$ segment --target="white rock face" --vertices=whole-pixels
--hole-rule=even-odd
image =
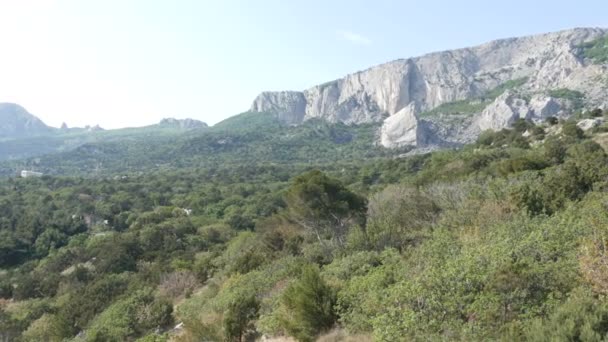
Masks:
[[[306,100],[302,92],[286,91],[280,92],[264,92],[257,97],[252,105],[251,110],[257,112],[271,112],[276,113],[280,121],[290,124],[294,124],[301,123],[304,118],[306,107]]]
[[[603,123],[603,119],[599,118],[594,118],[596,119],[586,119],[582,120],[577,123],[577,126],[584,131],[591,129],[600,125]]]
[[[381,130],[380,142],[383,146],[392,148],[410,145],[414,146],[417,145],[418,127],[418,119],[416,115],[415,104],[410,104],[395,114],[384,120]]]
[[[558,100],[548,98],[542,94],[551,89],[566,88],[583,92],[588,103],[598,106],[607,104],[605,93],[600,85],[608,79],[608,72],[606,66],[592,64],[580,58],[579,44],[607,35],[608,30],[596,28],[581,28],[534,36],[493,41],[476,47],[433,53],[419,57],[389,62],[301,92],[278,92],[262,93],[254,102],[250,110],[276,112],[283,121],[296,124],[311,118],[322,118],[331,122],[358,123],[381,121],[388,114],[388,122],[385,127],[398,127],[393,116],[414,103],[417,112],[427,111],[445,103],[475,98],[481,96],[507,81],[525,78],[526,82],[520,90],[534,96],[527,105],[527,110],[514,98],[497,100],[481,116],[485,118],[478,120],[482,126],[491,129],[502,127],[516,116],[537,119],[559,114],[563,109]],[[402,131],[407,135],[411,130],[382,128],[394,132],[385,134],[381,142],[384,146],[401,146],[403,141],[414,141],[409,137],[401,137],[395,132]],[[410,116],[402,113],[400,117],[409,120]]]
[[[511,93],[507,92],[499,97],[482,112],[475,123],[480,131],[488,130],[500,130],[504,128],[510,127],[513,122],[520,118],[527,118],[531,113],[530,109],[524,100],[517,97]]]
[[[526,119],[532,119],[536,121],[542,121],[547,118],[552,116],[559,117],[566,115],[566,113],[564,110],[564,106],[558,100],[548,96],[536,95],[530,101],[529,106],[532,116]]]

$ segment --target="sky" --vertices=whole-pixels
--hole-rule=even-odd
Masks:
[[[105,128],[141,126],[156,123],[163,117],[193,118],[212,124],[247,110],[258,93],[268,90],[302,90],[387,61],[415,56],[435,51],[471,46],[495,39],[554,31],[576,27],[608,27],[608,0],[521,0],[499,1],[477,0],[400,0],[310,0],[306,1],[272,0],[0,0],[0,102],[17,102],[49,125],[57,127],[66,122],[70,127],[99,124]]]

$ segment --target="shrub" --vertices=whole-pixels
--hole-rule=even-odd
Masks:
[[[567,147],[563,140],[552,138],[546,140],[543,145],[544,149],[544,155],[548,162],[555,164],[561,164],[565,160]]]
[[[371,197],[368,208],[368,224],[364,231],[369,248],[380,251],[389,247],[401,249],[410,244],[415,244],[424,234],[424,229],[432,227],[439,214],[440,209],[430,197],[416,189],[403,186],[390,186]]]
[[[549,91],[549,96],[556,98],[560,98],[562,99],[569,100],[573,105],[575,109],[580,109],[583,105],[583,101],[585,96],[582,92],[565,88],[559,88],[561,89],[556,89]]]
[[[589,116],[594,118],[597,117],[601,117],[603,116],[603,112],[601,108],[596,108],[589,112]]]
[[[608,36],[605,36],[583,44],[579,47],[582,51],[582,55],[586,58],[588,58],[595,63],[599,64],[608,62]]]
[[[141,290],[136,292],[128,298],[117,301],[95,318],[87,332],[87,341],[125,341],[146,334],[152,329],[165,327],[172,323],[172,305],[162,300],[155,299],[151,290]]]
[[[246,338],[248,334],[255,330],[252,322],[257,318],[260,305],[256,298],[252,295],[244,298],[237,298],[229,304],[228,308],[224,313],[224,318],[223,325],[228,339],[232,341],[242,342]]]
[[[23,334],[23,340],[26,341],[36,342],[40,341],[57,342],[64,340],[62,335],[57,331],[56,319],[53,315],[45,314],[32,323]]]
[[[562,127],[562,132],[565,136],[572,137],[578,139],[580,139],[584,137],[584,133],[582,129],[579,128],[575,122],[566,122]]]
[[[583,289],[578,289],[572,292],[567,301],[561,305],[546,319],[538,318],[534,319],[531,323],[524,331],[524,336],[523,340],[530,341],[603,341],[608,331],[608,305],[604,299],[594,297],[590,291]]]
[[[290,335],[304,342],[312,341],[319,333],[332,327],[336,319],[334,309],[334,305],[336,301],[334,291],[323,281],[317,268],[313,266],[308,266],[303,268],[302,274],[299,280],[289,286],[285,291],[281,299],[281,304],[285,314],[280,318],[281,325]]]
[[[287,192],[285,199],[288,206],[289,217],[300,226],[307,230],[321,242],[325,239],[330,239],[340,245],[344,243],[344,238],[350,226],[365,224],[365,214],[367,203],[365,198],[347,189],[340,181],[329,177],[319,170],[313,170],[295,178]]]
[[[537,159],[533,156],[523,156],[519,157],[516,157],[505,160],[499,163],[498,168],[499,172],[504,176],[509,174],[523,171],[528,170],[540,170],[545,168],[548,166],[544,160]]]
[[[230,273],[239,273],[244,274],[257,268],[269,260],[269,256],[268,251],[262,243],[256,233],[246,231],[241,233],[229,242],[228,247],[222,255],[220,260],[223,264],[226,271]]]
[[[198,285],[197,279],[193,273],[189,271],[177,271],[165,275],[161,277],[161,282],[158,289],[161,295],[174,301],[184,295],[189,296]]]
[[[552,116],[545,118],[545,122],[550,125],[553,126],[559,123],[559,121],[557,117]]]
[[[534,124],[530,122],[523,118],[518,119],[512,123],[512,127],[514,131],[519,133],[523,133],[527,130],[534,127]]]

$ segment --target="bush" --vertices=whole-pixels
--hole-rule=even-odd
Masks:
[[[228,247],[223,254],[220,259],[223,264],[225,270],[230,273],[239,273],[244,274],[253,270],[259,267],[269,260],[270,255],[267,249],[261,242],[259,236],[255,233],[246,231],[241,233],[229,242]]]
[[[582,51],[582,55],[586,58],[588,58],[595,63],[599,64],[608,62],[608,36],[604,36],[592,41],[583,44],[579,47]]]
[[[578,139],[584,138],[584,134],[583,130],[579,128],[575,122],[566,122],[562,127],[562,133],[566,136]]]
[[[198,285],[197,279],[193,273],[189,271],[177,271],[165,275],[161,277],[161,282],[158,290],[161,295],[171,300],[175,300],[184,295],[188,297]]]
[[[551,126],[553,126],[559,123],[559,121],[557,117],[552,116],[545,118],[545,122]]]
[[[403,186],[389,186],[379,193],[372,196],[368,206],[368,224],[363,231],[370,249],[381,251],[389,247],[402,249],[408,245],[415,245],[425,234],[425,229],[431,229],[440,213],[440,208],[430,197],[416,189]]]
[[[254,331],[253,321],[257,318],[260,305],[254,296],[249,296],[244,298],[237,298],[229,304],[228,308],[224,313],[224,320],[223,324],[228,339],[232,341],[240,342],[244,340],[249,340],[246,336]]]
[[[522,156],[508,159],[503,161],[498,164],[498,169],[500,173],[504,176],[509,174],[523,171],[528,170],[540,170],[545,168],[548,166],[545,161],[534,157],[535,156]]]
[[[299,280],[289,286],[285,291],[281,299],[281,303],[284,314],[280,320],[281,326],[292,336],[299,340],[304,342],[313,341],[320,332],[327,330],[332,327],[336,319],[334,310],[334,306],[336,299],[334,291],[323,281],[317,268],[313,266],[308,266],[303,268],[302,274]]]
[[[566,156],[567,147],[563,140],[552,138],[546,140],[543,145],[544,149],[544,155],[548,162],[555,164],[559,164],[563,163]]]
[[[313,170],[295,178],[287,192],[285,199],[288,206],[289,217],[295,222],[314,236],[320,241],[328,239],[342,246],[349,227],[356,225],[364,225],[367,202],[365,198],[349,190],[338,180],[329,177],[319,170]]]
[[[172,305],[162,300],[155,299],[151,290],[140,290],[127,298],[116,302],[95,318],[87,332],[87,341],[124,341],[147,334],[152,329],[165,327],[172,323]]]
[[[580,109],[583,105],[583,100],[585,96],[582,92],[565,88],[556,89],[549,91],[549,96],[557,98],[565,99],[571,101],[575,109]]]
[[[534,127],[534,124],[530,122],[523,118],[518,119],[512,123],[512,127],[514,131],[519,133],[523,133],[527,130]]]
[[[594,297],[590,291],[583,289],[579,289],[570,294],[566,302],[560,306],[546,319],[538,318],[533,320],[531,324],[524,330],[523,340],[530,341],[603,341],[608,333],[608,305],[604,299]]]
[[[590,117],[594,118],[598,117],[602,117],[603,116],[603,112],[601,108],[594,108],[589,114]]]

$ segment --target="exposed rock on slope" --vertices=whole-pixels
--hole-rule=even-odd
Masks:
[[[410,104],[395,114],[386,119],[381,129],[380,143],[384,146],[389,147],[395,147],[405,145],[418,145],[418,120],[414,103]]]
[[[51,133],[53,129],[44,124],[41,120],[31,114],[25,109],[17,104],[9,103],[0,103],[0,138],[21,138]]]
[[[517,97],[511,93],[507,92],[499,97],[483,111],[476,122],[476,124],[481,131],[489,129],[494,130],[499,130],[505,127],[509,127],[514,121],[520,118],[529,118],[531,111],[525,100]]]
[[[259,95],[255,100],[252,106],[252,111],[259,112],[273,112],[278,114],[278,118],[283,122],[290,124],[297,124],[302,122],[304,118],[306,109],[306,98],[302,92],[284,91],[282,92],[265,92]]]
[[[421,145],[421,141],[440,141],[451,140],[456,143],[471,139],[475,134],[462,134],[458,137],[449,136],[432,139],[420,139],[419,135],[432,134],[418,123],[423,119],[436,126],[442,123],[435,118],[425,118],[419,115],[443,105],[457,101],[480,99],[501,89],[503,94],[495,94],[494,101],[470,114],[477,117],[473,120],[463,120],[476,126],[470,130],[501,129],[517,118],[537,119],[554,115],[563,115],[569,103],[547,96],[549,90],[564,88],[583,92],[588,105],[607,105],[603,85],[608,78],[606,65],[595,64],[582,57],[580,45],[608,34],[608,30],[595,28],[582,28],[534,36],[493,41],[476,47],[433,53],[419,57],[389,62],[301,92],[265,92],[258,96],[251,107],[252,111],[277,113],[279,119],[290,124],[296,124],[311,118],[322,118],[331,122],[359,123],[384,121],[380,142],[385,146]],[[508,83],[520,79],[526,81],[511,92],[506,92]],[[434,132],[446,131],[435,126]]]
[[[159,123],[160,126],[173,127],[185,130],[198,129],[203,128],[207,128],[208,126],[206,123],[198,120],[188,118],[186,119],[164,118]]]

